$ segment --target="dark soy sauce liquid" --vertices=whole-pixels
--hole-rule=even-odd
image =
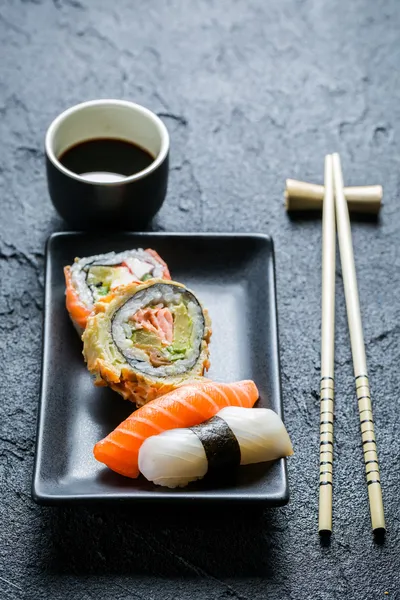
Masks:
[[[96,138],[81,142],[68,149],[58,158],[62,165],[71,171],[92,181],[106,182],[119,181],[145,169],[154,161],[154,157],[146,150],[130,142],[118,139]]]

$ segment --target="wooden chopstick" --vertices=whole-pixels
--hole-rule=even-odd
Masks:
[[[334,388],[334,331],[335,309],[335,214],[333,183],[332,156],[328,154],[325,158],[324,191],[322,229],[322,312],[321,335],[320,424],[320,470],[319,493],[319,534],[328,534],[332,533],[332,490],[333,448]]]
[[[372,528],[375,533],[383,533],[385,529],[385,521],[374,427],[364,341],[356,276],[349,214],[344,192],[343,178],[339,154],[332,154],[337,228],[348,320],[350,334],[356,390],[361,428],[362,442],[367,481]]]

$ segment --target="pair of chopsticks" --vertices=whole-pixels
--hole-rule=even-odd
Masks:
[[[374,533],[381,534],[385,531],[385,522],[382,495],[367,367],[351,233],[349,214],[344,188],[340,158],[338,154],[325,156],[322,238],[322,321],[320,407],[320,460],[319,533],[332,533],[332,493],[333,447],[334,375],[334,329],[335,307],[335,234],[337,229],[350,337],[362,440],[372,526]]]

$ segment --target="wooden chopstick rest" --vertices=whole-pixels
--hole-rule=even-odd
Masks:
[[[318,211],[322,209],[324,194],[324,186],[295,180],[287,178],[285,192],[285,207],[288,212],[297,211]],[[381,185],[346,187],[344,189],[345,197],[350,211],[356,213],[378,214],[382,203],[383,189]]]

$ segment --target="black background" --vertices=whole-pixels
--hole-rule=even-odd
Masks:
[[[379,1],[259,0],[148,1],[4,0],[0,2],[0,361],[2,372],[0,414],[0,598],[113,599],[139,598],[270,599],[395,598],[399,596],[399,374],[400,180],[399,125],[400,6],[396,0]],[[32,503],[30,494],[40,370],[44,243],[50,233],[65,227],[49,203],[44,174],[43,138],[48,125],[58,113],[74,103],[99,97],[130,98],[160,113],[170,132],[172,145],[170,185],[167,201],[152,225],[158,231],[254,231],[272,234],[275,240],[284,401],[287,426],[294,443],[295,455],[289,462],[291,503],[286,507],[257,514],[252,511],[235,513],[148,511],[143,514],[133,509],[97,510],[40,508]],[[388,531],[384,546],[375,545],[371,534],[340,266],[337,270],[336,401],[334,485],[334,534],[330,547],[321,547],[317,533],[318,432],[318,388],[320,343],[321,225],[319,219],[289,219],[283,208],[284,179],[290,176],[321,182],[325,152],[340,151],[347,184],[383,183],[385,191],[384,206],[379,223],[354,221],[353,232]]]

